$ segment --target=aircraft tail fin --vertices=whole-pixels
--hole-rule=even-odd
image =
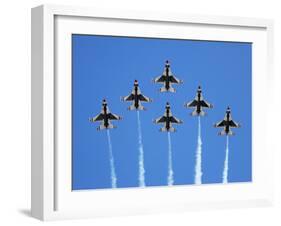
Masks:
[[[144,106],[140,105],[139,105],[137,109],[136,106],[133,104],[129,106],[128,109],[128,110],[132,111],[133,110],[146,110],[146,108]]]
[[[146,108],[144,106],[140,105],[139,106],[137,110],[146,110]]]
[[[176,132],[176,129],[173,127],[172,126],[169,130],[169,132]]]
[[[176,132],[176,129],[172,127],[168,129],[165,127],[163,127],[159,129],[161,130],[159,131],[164,132]]]
[[[222,130],[222,131],[218,133],[218,135],[223,136],[223,135],[232,136],[236,134],[232,131],[230,130],[227,134],[225,130]]]
[[[170,92],[174,93],[177,91],[172,87],[170,86],[168,90],[165,86],[164,86],[160,88],[160,92]]]
[[[202,111],[202,110],[198,113],[196,109],[191,113],[191,116],[205,116],[206,114],[206,112]]]
[[[106,129],[106,128],[103,124],[98,127],[97,128],[98,131]]]
[[[133,104],[129,106],[128,109],[128,110],[133,111],[131,110],[136,110],[136,106],[135,108],[134,104]]]
[[[175,93],[177,91],[172,87],[170,86],[168,90],[170,92]]]
[[[107,127],[103,124],[101,124],[97,129],[98,131],[106,129],[113,129],[117,127],[112,124],[109,124]]]
[[[206,115],[206,111],[205,113],[203,110],[201,110],[199,115],[201,116],[205,116]]]
[[[199,115],[197,111],[195,110],[191,113],[189,114],[192,116],[198,116]]]
[[[230,130],[227,135],[232,136],[236,135],[235,134],[234,132]]]

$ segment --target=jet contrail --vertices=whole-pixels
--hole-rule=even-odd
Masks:
[[[201,127],[200,116],[198,116],[198,133],[197,144],[196,155],[195,172],[195,184],[202,184],[202,170],[201,166],[202,162],[202,148],[201,131]]]
[[[223,182],[224,184],[228,183],[228,163],[229,147],[229,139],[227,134],[226,139],[226,149],[225,158],[224,165],[223,176],[222,180],[223,178]]]
[[[168,182],[168,186],[172,186],[174,184],[174,180],[173,176],[174,172],[173,173],[172,158],[172,148],[171,139],[170,132],[168,132],[168,176],[167,180]]]
[[[117,179],[115,170],[114,159],[113,155],[112,146],[110,134],[110,132],[107,128],[107,135],[109,150],[109,158],[110,162],[111,174],[111,182],[112,188],[116,188],[117,186]]]
[[[138,161],[139,167],[139,187],[145,187],[145,177],[144,160],[144,152],[142,138],[141,123],[139,110],[138,112],[137,110],[138,131],[138,142],[139,148],[138,146],[139,152],[139,157]]]

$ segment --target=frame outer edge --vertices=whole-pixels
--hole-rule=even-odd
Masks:
[[[44,212],[43,203],[43,162],[44,164],[43,157],[43,40],[43,7],[39,6],[31,10],[31,59],[32,64],[31,67],[31,215],[38,219],[43,219],[43,210]]]
[[[273,150],[272,151],[268,153],[270,158],[268,160],[269,172],[273,175],[268,178],[269,190],[268,201],[272,204],[270,205],[274,205],[276,201],[276,194],[274,183],[275,183],[274,178],[276,177],[274,169],[274,163],[276,148],[270,132],[271,130],[271,125],[274,125],[275,122],[272,116],[269,112],[270,111],[266,111],[266,122],[267,126],[266,135],[266,146],[269,150]],[[276,86],[275,82],[274,63],[274,44],[275,46],[274,39],[274,20],[269,20],[267,26],[267,45],[268,49],[267,56],[267,70],[268,76],[267,93],[268,97],[275,97]],[[269,102],[267,108],[268,109],[274,109],[275,103],[277,100],[273,98],[269,98]]]
[[[75,16],[82,14],[86,17],[105,17],[115,19],[121,19],[140,20],[168,22],[192,23],[229,26],[262,27],[268,29],[268,45],[270,50],[268,54],[268,71],[273,81],[273,64],[272,60],[273,56],[273,21],[268,19],[263,19],[234,17],[189,15],[179,14],[168,16],[164,14],[155,15],[148,12],[146,14],[127,12],[103,11],[100,12],[96,9],[92,9],[48,4],[36,7],[31,10],[31,25],[32,29],[31,36],[31,104],[31,114],[32,118],[31,123],[31,215],[36,218],[42,220],[51,220],[57,218],[54,187],[54,127],[54,95],[55,87],[54,80],[54,16],[58,15]],[[270,194],[270,198],[265,201],[272,202]]]

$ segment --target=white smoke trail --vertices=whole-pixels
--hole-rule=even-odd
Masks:
[[[111,182],[112,188],[116,188],[117,186],[117,179],[115,169],[113,153],[112,148],[111,138],[109,129],[107,129],[107,135],[109,150],[109,158],[110,162],[111,176]]]
[[[223,176],[222,180],[223,178],[223,182],[224,184],[228,183],[228,165],[229,149],[229,138],[227,134],[226,139],[226,151],[224,165]]]
[[[201,127],[200,116],[198,116],[198,133],[197,144],[196,155],[195,172],[195,182],[193,183],[200,185],[198,184],[202,184],[202,165],[202,148],[201,131]]]
[[[138,142],[139,148],[138,146],[139,152],[139,157],[138,161],[139,167],[139,187],[145,187],[145,176],[144,159],[144,152],[142,138],[141,123],[139,110],[138,112],[137,110],[138,131]]]
[[[173,173],[172,158],[172,148],[171,139],[170,132],[168,132],[168,176],[167,180],[168,182],[168,186],[172,186],[174,184],[174,180],[173,176],[174,172]]]

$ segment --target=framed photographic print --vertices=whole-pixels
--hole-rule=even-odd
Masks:
[[[273,24],[271,20],[245,18],[130,12],[91,9],[85,8],[45,5],[32,9],[32,216],[44,220],[137,214],[195,209],[219,208],[270,205],[272,201],[272,178],[268,176],[272,166],[272,152],[266,142],[266,123],[268,119],[265,109],[270,109],[268,98],[272,81],[272,38]]]

